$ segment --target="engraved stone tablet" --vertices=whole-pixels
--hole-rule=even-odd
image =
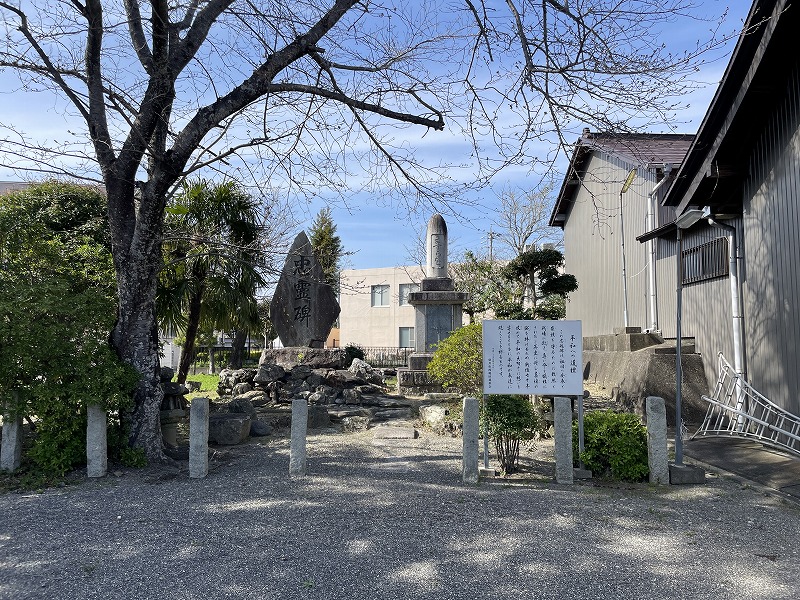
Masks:
[[[310,243],[305,233],[301,232],[295,239],[290,250],[270,306],[270,318],[284,346],[322,347],[341,310],[336,298],[333,288],[325,283],[322,269],[314,254]]]

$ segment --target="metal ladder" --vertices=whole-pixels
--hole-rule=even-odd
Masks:
[[[721,353],[719,353],[719,375],[712,397],[701,396],[710,404],[702,424],[692,437],[732,435],[756,439],[762,443],[800,455],[800,418],[777,406],[753,388],[734,370]]]

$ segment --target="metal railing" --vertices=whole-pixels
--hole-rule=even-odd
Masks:
[[[734,370],[721,353],[719,353],[719,376],[712,397],[702,396],[709,404],[703,424],[692,437],[703,435],[715,436],[725,435],[740,436],[756,439],[761,442],[800,455],[800,418],[777,406],[753,388]]]
[[[414,348],[382,347],[361,347],[365,354],[364,360],[373,367],[380,368],[404,367],[408,365],[408,356],[414,352]]]

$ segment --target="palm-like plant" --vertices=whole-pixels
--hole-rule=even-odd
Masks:
[[[214,184],[201,180],[186,184],[167,209],[165,236],[163,244],[164,266],[160,274],[157,301],[159,318],[162,328],[173,327],[183,332],[184,342],[182,349],[177,382],[184,383],[195,354],[195,342],[199,327],[208,327],[218,330],[246,329],[259,323],[255,290],[264,283],[258,265],[259,251],[258,244],[261,227],[258,204],[233,182]]]

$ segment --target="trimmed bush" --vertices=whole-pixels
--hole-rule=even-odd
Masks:
[[[647,439],[647,430],[636,415],[628,413],[618,413],[607,410],[586,413],[584,417],[584,452],[579,456],[585,466],[595,474],[625,481],[636,482],[641,481],[647,477],[649,473]],[[573,422],[573,456],[578,457],[578,424]]]

